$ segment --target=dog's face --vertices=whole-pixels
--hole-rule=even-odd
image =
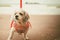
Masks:
[[[20,21],[20,20],[24,22],[25,22],[29,19],[29,15],[24,11],[17,11],[16,13],[15,11],[14,18],[15,20]]]

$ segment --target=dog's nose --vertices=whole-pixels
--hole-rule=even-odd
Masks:
[[[14,16],[17,18],[18,16],[19,15]]]
[[[18,15],[17,15],[15,17],[18,21]]]

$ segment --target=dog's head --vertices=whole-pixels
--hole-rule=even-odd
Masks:
[[[15,20],[20,22],[20,21],[24,22],[28,21],[29,17],[29,15],[27,14],[28,13],[22,10],[19,11],[15,12],[14,14],[14,18]]]

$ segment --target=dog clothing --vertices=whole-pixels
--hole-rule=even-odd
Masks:
[[[26,29],[30,28],[28,27],[31,26],[30,22],[28,21],[26,22],[25,27],[21,26],[23,25],[19,25],[13,20],[12,19],[11,26],[9,27],[13,27],[17,30],[15,31],[24,30],[24,27]]]

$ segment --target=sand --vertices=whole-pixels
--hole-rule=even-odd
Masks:
[[[29,31],[28,30],[28,35],[30,39],[31,40],[60,40],[60,15],[30,15],[30,21],[32,25],[32,29],[31,27]],[[9,33],[10,28],[9,25],[10,15],[0,15],[0,40],[7,40]],[[13,40],[23,40],[23,36],[18,35],[18,33],[15,33],[13,37]]]

